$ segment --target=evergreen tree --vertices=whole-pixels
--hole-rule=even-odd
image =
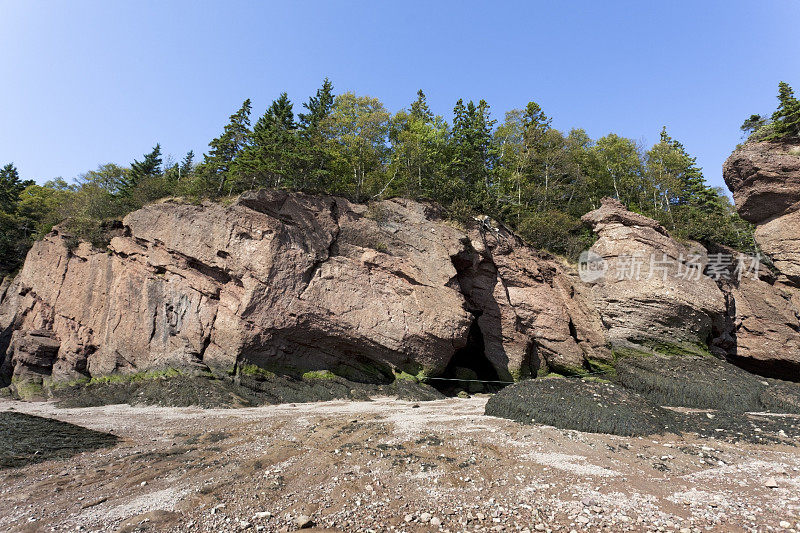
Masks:
[[[237,112],[230,116],[229,122],[224,128],[222,135],[209,142],[210,152],[204,156],[204,161],[201,168],[201,173],[210,186],[214,187],[216,195],[221,195],[225,190],[226,180],[235,181],[235,178],[228,175],[234,160],[247,145],[250,139],[250,124],[251,100],[247,98]]]
[[[161,169],[162,161],[160,144],[157,143],[151,152],[145,155],[143,161],[134,160],[131,164],[130,169],[124,180],[121,192],[124,194],[128,194],[147,178],[150,178],[161,174]]]
[[[755,132],[765,125],[768,122],[765,118],[758,114],[754,114],[747,118],[740,127],[740,130],[749,135]]]
[[[417,93],[417,100],[411,104],[410,115],[413,119],[429,123],[434,121],[434,115],[428,106],[426,96],[421,88]]]
[[[13,163],[9,163],[0,169],[0,211],[8,213],[13,213],[20,195],[27,185],[34,182],[21,182],[18,171]]]
[[[250,144],[245,147],[235,164],[244,178],[249,183],[241,184],[252,189],[257,185],[271,187],[294,187],[299,168],[299,149],[296,123],[294,122],[293,105],[284,91],[270,106],[254,126]]]
[[[32,242],[31,235],[35,230],[34,224],[25,217],[18,214],[18,203],[23,192],[27,187],[34,186],[34,181],[21,181],[18,171],[12,162],[0,168],[0,279],[19,268]]]
[[[194,158],[195,156],[193,150],[190,150],[184,157],[181,162],[179,166],[179,174],[181,179],[186,179],[193,173],[194,169]]]
[[[792,88],[786,82],[780,82],[778,95],[779,103],[778,109],[773,113],[772,117],[774,132],[771,138],[777,139],[780,138],[800,136],[800,102],[794,95]]]
[[[320,190],[329,190],[332,172],[333,156],[331,143],[332,135],[330,129],[332,122],[330,118],[334,103],[333,86],[329,79],[325,78],[321,87],[316,92],[303,106],[309,112],[298,114],[299,124],[298,162],[299,168],[296,186],[301,189]]]
[[[309,98],[309,101],[302,106],[309,112],[298,114],[301,128],[306,131],[310,129],[317,128],[330,114],[334,103],[333,86],[329,79],[326,77],[321,88],[317,90],[316,95]]]
[[[467,204],[480,209],[490,210],[494,174],[498,161],[499,153],[494,144],[492,132],[495,121],[490,118],[489,105],[482,99],[477,106],[471,101],[465,105],[462,99],[458,99],[454,111],[454,120],[451,138],[452,158],[449,166],[451,178],[456,178],[457,182],[451,184],[451,193],[453,198],[459,198]]]

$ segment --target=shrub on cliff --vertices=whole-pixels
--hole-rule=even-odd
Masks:
[[[748,135],[748,139],[753,141],[774,140],[779,140],[796,137],[800,137],[800,101],[795,97],[793,89],[788,83],[780,81],[778,91],[778,107],[769,118],[763,116],[759,114],[754,114],[744,121],[740,129]]]

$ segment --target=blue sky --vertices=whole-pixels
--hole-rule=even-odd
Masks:
[[[339,92],[350,90],[380,98],[392,112],[407,106],[421,87],[434,111],[448,118],[457,98],[488,100],[496,118],[532,100],[538,102],[560,130],[583,126],[594,138],[613,132],[652,144],[663,125],[695,155],[712,185],[722,185],[721,164],[741,138],[738,126],[750,113],[773,111],[778,80],[786,80],[800,92],[800,0],[593,1],[438,2],[318,1],[174,1],[0,0],[0,165],[13,160],[23,177],[42,181],[59,176],[69,179],[104,162],[130,163],[160,141],[166,153],[180,157],[191,148],[199,155],[245,98],[252,98],[255,117],[281,92],[287,90],[297,109],[328,75]]]

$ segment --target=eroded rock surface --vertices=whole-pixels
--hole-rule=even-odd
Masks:
[[[761,249],[771,260],[776,276],[763,276],[759,279],[746,278],[732,288],[731,295],[735,303],[733,313],[737,330],[735,354],[748,368],[796,380],[800,379],[800,260],[800,141],[747,143],[733,152],[724,165],[724,179],[733,193],[738,211],[743,218],[756,224],[755,239]]]
[[[773,260],[775,267],[795,284],[800,284],[800,139],[795,141],[747,143],[733,152],[724,165],[724,178],[734,197],[739,214],[745,219],[757,225],[755,237],[762,250]]]
[[[611,343],[615,345],[669,345],[685,351],[703,351],[715,335],[715,327],[721,324],[726,308],[724,296],[714,281],[702,273],[707,261],[706,250],[698,244],[687,246],[672,239],[664,228],[654,220],[628,211],[618,200],[604,199],[600,208],[585,215],[583,221],[592,226],[599,238],[590,251],[603,260],[607,269],[604,275],[591,283],[591,292]]]
[[[559,264],[484,226],[467,232],[443,221],[433,206],[405,200],[390,200],[364,207],[339,198],[268,191],[247,193],[231,206],[208,203],[196,206],[171,200],[151,205],[128,215],[106,251],[95,250],[86,242],[70,250],[68,236],[55,231],[34,245],[21,272],[0,298],[0,354],[5,353],[4,378],[24,375],[28,366],[57,380],[166,367],[194,367],[230,370],[247,364],[278,371],[328,370],[350,379],[380,382],[393,379],[393,371],[444,373],[455,353],[468,347],[476,319],[489,359],[499,376],[524,375],[547,365],[584,365],[588,358],[608,358],[598,317],[587,303],[575,301],[573,281]],[[19,340],[41,334],[57,350],[54,358],[32,357]]]

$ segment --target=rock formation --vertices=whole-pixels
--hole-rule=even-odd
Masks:
[[[724,164],[724,178],[733,195],[740,216],[757,225],[755,237],[763,252],[769,256],[780,273],[795,285],[800,285],[800,140],[779,142],[746,143],[735,151]]]
[[[585,215],[582,220],[591,226],[599,238],[589,251],[604,261],[605,275],[590,281],[592,296],[606,328],[609,339],[614,346],[635,345],[649,347],[655,346],[691,352],[704,352],[715,335],[715,327],[719,328],[726,310],[724,295],[713,280],[702,273],[708,260],[706,250],[698,244],[686,246],[672,239],[664,228],[654,220],[628,211],[618,200],[604,199],[600,208]]]
[[[796,380],[800,379],[800,261],[800,141],[747,143],[735,150],[724,164],[724,179],[733,193],[738,211],[743,218],[756,224],[755,239],[762,251],[769,257],[775,270],[774,277],[765,266],[761,278],[745,277],[729,291],[735,305],[732,311],[736,329],[735,358],[746,367],[762,373],[787,377]]]
[[[57,229],[33,246],[19,276],[0,284],[0,379],[4,381],[58,381],[168,367],[195,368],[230,373],[254,366],[290,376],[321,369],[358,382],[387,383],[399,373],[457,378],[518,379],[550,371],[575,373],[613,362],[611,347],[674,353],[716,354],[761,374],[794,379],[800,377],[800,165],[799,146],[763,143],[741,147],[725,164],[726,176],[744,217],[759,224],[756,237],[775,265],[776,275],[759,263],[759,274],[739,276],[734,267],[741,256],[731,250],[675,241],[658,222],[629,211],[610,198],[582,218],[598,235],[589,257],[604,269],[580,280],[572,268],[527,246],[502,225],[483,218],[465,229],[443,219],[434,205],[399,199],[357,205],[341,198],[274,191],[248,192],[228,206],[208,202],[197,205],[170,199],[130,213],[117,227],[106,251],[79,242]],[[733,259],[721,279],[712,259],[722,253]]]
[[[559,264],[542,256],[485,222],[467,232],[443,221],[433,206],[400,199],[363,206],[338,198],[269,191],[246,193],[231,206],[208,203],[193,205],[173,200],[150,205],[128,215],[105,251],[83,243],[71,250],[69,237],[57,229],[32,247],[22,271],[0,297],[0,352],[4,380],[37,377],[63,380],[168,367],[197,367],[228,371],[250,365],[286,373],[325,369],[354,380],[379,382],[393,379],[393,371],[441,375],[460,351],[474,349],[474,334],[480,337],[486,357],[499,377],[524,376],[546,367],[583,367],[589,358],[608,359],[599,319],[589,306],[572,298],[579,291]]]

